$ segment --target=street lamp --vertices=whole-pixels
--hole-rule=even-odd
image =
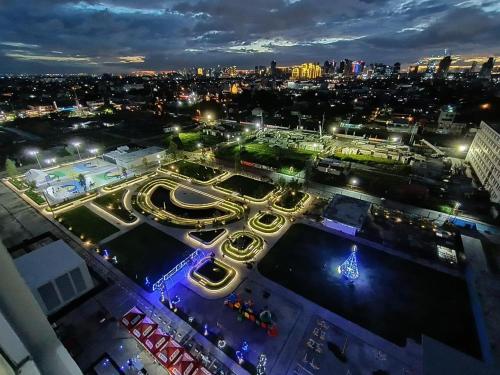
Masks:
[[[81,158],[80,152],[79,150],[79,146],[82,144],[79,142],[75,142],[71,144],[76,148],[79,158],[80,160]]]
[[[50,165],[55,163],[56,161],[56,159],[54,158],[49,158],[44,160],[46,164]]]
[[[92,148],[88,150],[90,154],[94,155],[95,156],[96,156],[99,150],[98,148]]]
[[[34,156],[37,162],[40,169],[42,169],[42,166],[41,165],[38,157],[39,151],[35,150],[32,150],[28,152],[29,155]]]
[[[174,130],[175,132],[179,132],[180,129],[179,126],[174,126]]]
[[[467,151],[468,147],[467,145],[459,145],[458,148],[459,152],[463,152]]]
[[[202,146],[202,144],[198,142],[197,145],[198,148],[201,148]]]
[[[207,119],[207,120],[211,121],[213,117],[211,113],[209,113],[206,115]]]
[[[359,183],[358,179],[356,178],[351,178],[349,182],[352,187],[356,187]]]
[[[338,127],[334,126],[330,129],[332,129],[332,133],[336,133],[337,129],[337,128]]]

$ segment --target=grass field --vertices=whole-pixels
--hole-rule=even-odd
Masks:
[[[102,248],[109,251],[110,256],[116,256],[118,261],[117,267],[129,277],[141,286],[148,290],[149,288],[144,284],[146,276],[152,284],[157,281],[161,276],[169,271],[190,254],[192,253],[193,249],[174,238],[153,227],[148,224],[144,223],[105,244]]]
[[[202,147],[210,147],[215,145],[225,140],[221,137],[218,137],[204,134],[200,132],[179,132],[179,138],[181,142],[183,150],[188,151],[194,151],[199,149],[198,144],[201,144]]]
[[[127,223],[130,223],[136,220],[136,217],[125,208],[123,204],[123,196],[126,190],[124,189],[118,191],[101,196],[97,197],[93,202],[94,203],[104,210],[110,213],[110,214]]]
[[[305,194],[305,193],[298,191],[293,191],[287,190],[284,194],[280,195],[280,196],[278,201],[276,201],[276,205],[288,209],[292,209],[304,198]]]
[[[183,160],[181,160],[174,163],[164,166],[165,169],[169,169],[172,167],[176,168],[180,171],[178,173],[184,176],[188,177],[204,182],[208,181],[224,173],[221,170],[198,164]]]
[[[83,240],[89,240],[96,243],[118,231],[118,229],[114,226],[94,213],[84,206],[79,207],[57,215],[57,219],[61,219],[61,224],[68,228],[74,234],[79,237],[83,236]]]
[[[241,160],[266,165],[279,169],[279,171],[288,174],[294,174],[294,171],[298,171],[304,169],[307,160],[317,154],[316,152],[301,150],[284,149],[277,147],[272,147],[266,144],[252,142],[250,143],[246,143],[241,146]],[[233,160],[237,157],[239,150],[239,145],[224,147],[216,151],[215,156],[218,158],[225,160]]]
[[[420,343],[422,334],[426,335],[474,356],[479,356],[480,352],[474,320],[470,304],[466,282],[462,279],[364,245],[358,244],[357,258],[360,277],[351,285],[337,273],[337,268],[349,255],[352,241],[304,224],[294,224],[280,239],[259,263],[258,268],[263,275],[319,305],[370,331],[403,347],[409,337]]]
[[[239,175],[234,175],[216,185],[217,186],[223,189],[225,189],[256,199],[263,199],[271,192],[275,189],[275,186],[269,183],[253,179]]]

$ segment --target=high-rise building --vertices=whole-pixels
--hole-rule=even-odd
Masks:
[[[337,71],[337,73],[343,73],[345,68],[345,61],[343,60],[342,59],[339,63]]]
[[[397,62],[396,62],[393,67],[393,74],[399,74],[400,72],[401,67],[401,63]]]
[[[343,75],[346,76],[350,76],[353,74],[352,65],[352,61],[348,59],[344,59],[344,64]]]
[[[488,124],[482,121],[467,154],[466,159],[470,164],[476,175],[483,186],[490,194],[490,200],[496,203],[500,203],[500,125]]]
[[[491,57],[483,64],[479,73],[479,78],[488,79],[492,78],[491,77],[491,73],[494,65],[494,61],[493,57]]]
[[[452,59],[450,55],[446,56],[439,62],[436,73],[437,76],[442,78],[446,77],[446,76],[451,65]]]
[[[0,324],[0,374],[15,374],[19,373],[30,374],[57,375],[61,374],[74,375],[81,375],[82,373],[73,359],[59,340],[38,303],[18,271],[13,260],[4,245],[0,241],[0,263],[2,267],[0,274]]]
[[[272,77],[276,77],[277,75],[277,68],[276,70],[277,64],[275,60],[273,60],[270,65],[271,75]]]
[[[203,69],[202,67],[198,67],[197,70],[197,76],[203,76]]]
[[[320,65],[317,63],[305,63],[301,65],[294,67],[292,71],[292,79],[315,79],[321,77],[322,73],[322,69]]]
[[[362,73],[365,65],[365,62],[363,61],[353,61],[352,64],[352,74],[355,76],[357,76]]]

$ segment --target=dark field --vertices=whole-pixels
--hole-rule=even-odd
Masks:
[[[420,265],[366,246],[358,245],[357,257],[360,277],[350,286],[337,274],[337,268],[348,256],[353,242],[343,238],[303,224],[295,224],[288,231],[275,245],[258,265],[259,271],[265,276],[325,308],[401,346],[405,345],[407,337],[420,343],[422,333],[479,358],[480,351],[465,281],[459,278]]]

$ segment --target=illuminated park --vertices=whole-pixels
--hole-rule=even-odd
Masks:
[[[347,235],[327,231],[319,224],[302,220],[302,215],[320,201],[294,184],[280,186],[226,170],[209,167],[193,161],[179,160],[161,163],[153,170],[136,173],[126,173],[105,183],[56,202],[49,198],[50,205],[31,202],[41,213],[61,226],[91,251],[132,280],[150,298],[156,300],[210,341],[246,371],[255,373],[264,352],[266,365],[273,365],[300,312],[299,306],[279,294],[282,289],[323,309],[381,337],[392,345],[404,347],[411,341],[420,342],[423,333],[477,357],[479,351],[471,310],[466,306],[467,294],[465,283],[459,278],[427,268],[371,246]],[[177,361],[164,359],[153,352],[166,369]],[[451,310],[452,301],[465,301]],[[22,186],[24,177],[19,176],[15,183]],[[22,197],[26,190],[14,187]],[[63,167],[69,172],[79,165]],[[461,326],[460,333],[454,332],[454,326]],[[278,286],[268,287],[269,279]],[[100,163],[84,162],[86,167]]]

